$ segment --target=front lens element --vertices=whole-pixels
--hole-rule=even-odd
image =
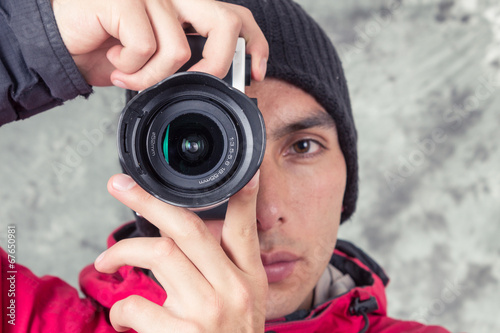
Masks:
[[[166,162],[176,171],[182,174],[192,176],[201,175],[209,172],[216,167],[223,156],[224,148],[224,139],[221,131],[215,122],[210,118],[199,113],[186,113],[174,119],[166,128],[163,143],[163,151]]]

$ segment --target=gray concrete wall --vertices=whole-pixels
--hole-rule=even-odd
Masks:
[[[358,210],[351,222],[341,227],[340,237],[353,241],[373,256],[393,279],[388,289],[389,313],[397,317],[444,325],[451,330],[482,333],[499,331],[498,305],[500,270],[500,218],[499,133],[500,115],[500,6],[497,1],[475,0],[407,0],[401,4],[395,0],[365,0],[361,1],[301,0],[301,4],[320,22],[338,48],[348,79],[359,136],[360,174],[360,194]],[[0,231],[3,243],[7,224],[17,225],[18,260],[40,275],[49,274],[59,276],[76,287],[78,271],[104,250],[107,234],[131,217],[130,212],[106,192],[107,178],[119,171],[115,142],[116,121],[123,104],[123,93],[116,88],[98,89],[87,101],[79,99],[28,120],[0,128]]]

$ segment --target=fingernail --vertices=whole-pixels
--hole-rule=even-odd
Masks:
[[[127,89],[127,87],[124,82],[117,80],[113,80],[113,85],[114,85],[120,88]]]
[[[96,258],[95,263],[99,263],[104,258],[106,251],[103,252]]]
[[[119,191],[127,191],[133,188],[136,184],[136,183],[130,176],[123,174],[122,174],[114,176],[112,184],[113,188]]]
[[[261,61],[260,65],[260,69],[262,77],[263,80],[265,78],[265,74],[267,69],[267,59],[265,58],[264,57]]]

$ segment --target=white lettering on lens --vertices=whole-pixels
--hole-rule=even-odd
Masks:
[[[150,152],[153,157],[156,155],[155,149],[156,137],[156,133],[154,132],[152,132],[150,142]]]
[[[200,184],[202,184],[213,181],[219,177],[219,174],[215,174],[205,179],[200,180],[199,183]]]

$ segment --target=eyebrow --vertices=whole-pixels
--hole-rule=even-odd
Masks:
[[[295,132],[316,127],[331,128],[336,128],[335,123],[333,119],[329,114],[321,110],[317,110],[305,117],[289,123],[286,123],[269,134],[269,137],[274,140],[278,140],[285,136]]]

